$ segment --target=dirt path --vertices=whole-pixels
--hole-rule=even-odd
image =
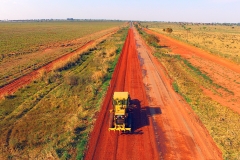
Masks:
[[[157,152],[156,147],[152,125],[147,110],[147,99],[142,80],[141,68],[139,62],[136,51],[136,46],[132,29],[130,29],[122,51],[121,57],[120,57],[112,78],[111,83],[104,101],[100,112],[97,119],[88,145],[89,147],[86,153],[85,158],[87,160],[94,159],[107,159],[111,160],[116,159],[158,159],[159,157]],[[109,111],[112,107],[111,102],[112,96],[114,91],[129,91],[132,99],[137,107],[134,109],[133,122],[133,134],[123,134],[119,132],[109,131],[108,132]]]
[[[226,90],[220,89],[217,90],[217,94],[205,88],[203,88],[205,94],[207,95],[222,105],[230,108],[234,111],[240,114],[240,105],[239,107],[240,101],[240,65],[235,64],[229,61],[213,55],[207,52],[200,49],[178,41],[161,34],[155,32],[150,30],[144,30],[149,33],[156,35],[160,40],[160,45],[168,47],[171,50],[172,54],[179,54],[201,70],[202,72],[207,74],[213,81],[215,83],[223,87]]]
[[[90,48],[101,42],[101,41],[105,39],[109,36],[117,32],[117,29],[110,33],[106,34],[102,37],[95,40],[89,41],[81,47],[74,51],[70,53],[60,57],[52,61],[46,65],[40,68],[21,77],[15,80],[1,88],[0,89],[0,99],[7,95],[13,94],[15,92],[20,88],[21,88],[27,85],[37,78],[43,74],[43,72],[49,72],[54,69],[55,66],[56,68],[56,65],[60,64],[69,60],[73,57],[80,54]]]
[[[140,55],[141,59],[141,63],[144,73],[145,73],[144,80],[148,95],[150,112],[153,117],[155,123],[154,124],[156,139],[158,143],[158,150],[160,151],[162,159],[221,159],[221,152],[215,144],[209,133],[196,116],[191,108],[172,88],[170,80],[166,77],[164,69],[158,61],[151,53],[149,49],[139,36],[137,32],[135,32],[137,39],[138,51]]]

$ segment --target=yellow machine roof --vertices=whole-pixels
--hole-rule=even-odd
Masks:
[[[119,100],[124,99],[128,99],[129,93],[127,92],[114,92],[113,99],[121,99]]]

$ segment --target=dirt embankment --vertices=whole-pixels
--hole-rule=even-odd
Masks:
[[[240,115],[240,108],[239,103],[240,105],[240,66],[234,63],[222,58],[218,57],[198,48],[189,45],[178,41],[161,34],[155,32],[150,30],[145,30],[147,33],[156,35],[160,40],[160,45],[169,48],[172,54],[178,54],[189,61],[192,64],[208,75],[216,84],[220,85],[224,89],[218,89],[218,95],[207,89],[203,88],[205,94],[207,95],[224,106],[227,106]]]

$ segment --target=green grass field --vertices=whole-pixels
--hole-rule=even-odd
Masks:
[[[9,54],[18,53],[22,53],[36,51],[41,46],[49,45],[50,44],[60,42],[73,40],[99,31],[113,27],[119,26],[123,24],[123,22],[31,22],[21,23],[18,22],[14,23],[0,23],[0,56],[6,56]]]
[[[44,159],[48,158],[61,159],[81,159],[83,156],[89,133],[93,127],[96,112],[99,111],[103,98],[106,92],[119,55],[127,34],[128,28],[123,28],[113,35],[100,43],[95,47],[73,59],[66,65],[56,69],[52,72],[48,74],[43,73],[42,77],[24,88],[21,89],[13,95],[5,97],[5,99],[0,101],[0,138],[1,144],[0,155],[5,159]]]

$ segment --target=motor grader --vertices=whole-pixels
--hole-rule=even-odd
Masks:
[[[109,131],[123,131],[123,132],[127,131],[131,132],[132,124],[132,115],[131,111],[130,102],[131,101],[130,96],[128,92],[114,92],[112,103],[113,108],[111,111],[110,109],[109,127]]]

